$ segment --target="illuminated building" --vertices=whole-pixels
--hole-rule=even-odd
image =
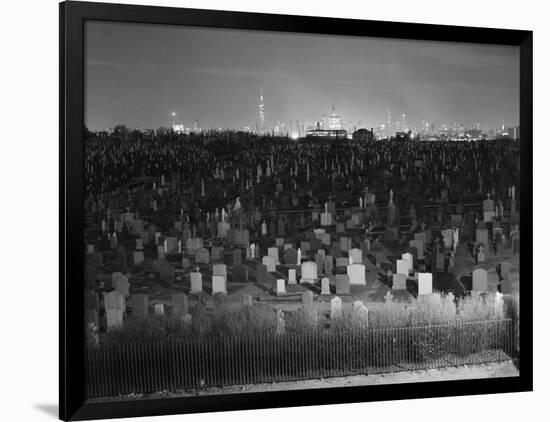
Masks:
[[[328,119],[328,129],[338,131],[343,129],[342,126],[342,120],[340,116],[336,115],[335,108],[333,104],[331,114]]]
[[[260,101],[258,109],[259,124],[258,125],[258,132],[263,133],[265,130],[265,113],[263,99],[263,87],[260,87]]]

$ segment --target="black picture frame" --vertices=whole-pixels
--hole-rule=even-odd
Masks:
[[[532,51],[533,33],[528,31],[404,23],[219,11],[68,1],[59,4],[60,38],[60,118],[59,122],[60,138],[60,291],[60,395],[60,420],[80,420],[205,412],[372,401],[531,391],[533,383],[532,350],[532,209],[532,138],[533,62]],[[520,302],[522,310],[520,346],[522,353],[520,377],[322,389],[318,390],[284,391],[203,397],[85,403],[84,366],[84,334],[82,327],[84,312],[84,298],[81,280],[84,272],[83,151],[84,104],[84,25],[87,20],[160,24],[324,34],[492,44],[518,46],[520,51],[521,197],[521,270],[524,281]]]

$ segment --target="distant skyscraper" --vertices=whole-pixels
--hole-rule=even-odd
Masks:
[[[265,130],[265,114],[263,98],[263,87],[260,87],[260,100],[258,110],[259,118],[258,131],[262,134]]]
[[[333,104],[331,115],[329,116],[328,129],[333,130],[341,130],[342,128],[342,121],[340,116],[336,115],[335,108]]]

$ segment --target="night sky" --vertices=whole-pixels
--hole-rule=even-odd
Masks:
[[[513,126],[519,123],[519,48],[511,47],[352,37],[234,30],[207,29],[177,26],[92,22],[86,27],[86,100],[85,123],[92,130],[102,130],[122,123],[129,127],[152,128],[171,125],[171,112],[177,112],[176,121],[188,127],[197,119],[201,128],[230,128],[255,127],[258,116],[259,88],[263,86],[266,126],[271,129],[278,120],[288,125],[289,120],[313,121],[330,112],[333,104],[346,123],[361,121],[363,127],[374,127],[385,122],[388,107],[394,116],[407,115],[407,124],[418,128],[423,119],[437,124],[459,122],[471,128],[479,121],[482,129],[489,130],[501,125]]]

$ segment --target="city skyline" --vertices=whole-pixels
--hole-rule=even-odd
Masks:
[[[396,122],[406,113],[407,126],[418,130],[424,121],[450,125],[456,122],[472,128],[479,125],[484,131],[504,126],[517,126],[519,119],[519,50],[511,47],[284,33],[92,22],[86,25],[86,99],[85,122],[90,130],[103,130],[122,123],[129,127],[154,128],[171,125],[174,120],[186,127],[194,127],[197,120],[203,128],[255,128],[259,123],[260,89],[266,130],[279,126],[297,122],[318,121],[335,105],[344,122],[363,122],[362,127],[375,127],[387,121],[387,111],[391,110]]]

